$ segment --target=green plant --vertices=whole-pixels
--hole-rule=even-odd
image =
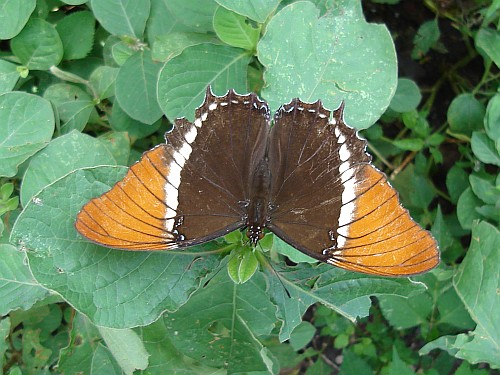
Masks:
[[[424,67],[435,53],[445,57],[448,47],[440,32],[440,23],[453,26],[464,40],[465,52],[428,84],[397,76],[396,49],[386,26],[366,22],[358,0],[258,2],[154,0],[66,0],[0,0],[0,178],[0,314],[0,362],[5,373],[134,373],[276,373],[288,367],[314,373],[407,373],[410,365],[424,373],[484,373],[500,366],[500,326],[491,314],[499,309],[498,289],[500,200],[500,97],[498,87],[500,4],[476,0],[469,9],[441,9],[432,1],[425,2],[435,18],[414,31],[412,57]],[[346,122],[362,130],[381,169],[385,170],[414,218],[432,229],[442,252],[442,265],[431,273],[409,279],[370,277],[312,263],[275,237],[267,236],[255,251],[241,248],[241,236],[238,232],[194,249],[145,254],[104,249],[81,239],[72,226],[82,204],[111,187],[143,151],[160,142],[175,117],[192,116],[209,84],[219,96],[231,87],[240,93],[256,90],[274,109],[296,96],[310,102],[320,98],[328,109],[346,101]],[[439,117],[443,87],[450,87],[448,112]],[[297,265],[286,265],[286,257]]]

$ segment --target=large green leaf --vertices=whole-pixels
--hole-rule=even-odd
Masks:
[[[250,60],[250,55],[242,49],[214,44],[201,44],[186,48],[181,54],[173,58],[166,63],[160,73],[158,84],[158,100],[163,111],[171,121],[180,117],[185,117],[190,120],[194,120],[194,111],[202,102],[208,85],[212,85],[212,90],[219,95],[225,94],[228,89],[232,88],[241,93],[245,93],[247,88],[246,81],[247,67]]]
[[[16,65],[4,60],[0,59],[0,94],[7,92],[12,90],[17,82],[20,76]]]
[[[0,0],[0,40],[6,40],[14,37],[22,30],[36,6],[36,0],[19,0],[15,1],[7,0]]]
[[[0,95],[0,176],[13,177],[17,172],[17,167],[32,155],[47,145],[51,138],[54,131],[55,122],[52,107],[48,101],[37,96],[21,92],[11,92]]]
[[[161,110],[158,104],[156,93],[156,88],[159,71],[162,65],[152,60],[150,51],[138,52],[130,57],[126,61],[121,67],[116,78],[115,93],[117,99],[121,107],[130,117],[147,124],[152,124],[162,116]]]
[[[79,12],[71,13],[57,23],[56,28],[61,38],[63,45],[64,51],[63,60],[84,59],[91,51],[94,39],[95,19],[92,13],[87,11],[81,11]]]
[[[320,99],[327,108],[334,109],[344,100],[346,104],[345,113],[346,122],[359,129],[368,127],[376,121],[388,106],[397,87],[397,64],[394,46],[389,32],[384,25],[368,24],[363,17],[360,2],[345,0],[336,3],[329,13],[318,19],[319,11],[311,2],[299,1],[287,6],[274,16],[266,27],[266,32],[258,45],[258,58],[266,68],[264,76],[266,85],[262,92],[263,97],[267,99],[274,111],[282,104],[297,96],[305,101],[310,102]]]
[[[50,142],[46,148],[33,157],[24,175],[21,187],[21,202],[24,207],[32,197],[44,187],[62,177],[75,169],[100,165],[115,165],[116,161],[106,147],[97,139],[73,130],[72,132],[57,138]]]
[[[79,236],[73,225],[79,209],[90,199],[104,192],[126,173],[127,167],[98,167],[90,169],[80,169],[58,180],[45,188],[27,204],[15,223],[11,236],[11,242],[26,250],[30,268],[35,279],[48,289],[54,290],[77,309],[85,314],[97,325],[122,328],[148,324],[154,321],[166,310],[173,311],[186,302],[190,294],[199,287],[200,279],[218,264],[218,256],[206,256],[196,250],[173,252],[129,252],[107,249],[93,244]],[[207,245],[204,249],[213,249],[213,246]]]
[[[13,246],[6,244],[0,244],[0,315],[7,315],[11,310],[22,309],[27,310],[37,301],[42,299],[48,295],[48,291],[40,286],[34,279],[25,263],[25,254],[19,251]]]
[[[263,373],[270,373],[275,365],[270,353],[258,340],[258,336],[270,334],[275,322],[275,307],[270,301],[266,291],[266,284],[262,273],[256,273],[253,278],[244,284],[235,284],[229,277],[227,272],[221,271],[216,274],[203,289],[198,290],[185,305],[176,312],[165,316],[164,321],[171,334],[172,342],[182,353],[200,361],[209,366],[227,368],[228,373],[250,373],[259,371]]]
[[[112,34],[120,36],[132,36],[140,39],[143,35],[147,20],[150,13],[150,0],[143,0],[139,1],[131,0],[108,0],[104,1],[98,0],[91,0],[91,4],[94,15],[99,22],[106,30]]]
[[[58,65],[63,56],[63,47],[62,42],[54,26],[46,21],[41,19],[31,19],[26,25],[24,29],[16,37],[11,40],[11,45],[12,51],[21,62],[31,70],[46,70],[53,66]]]

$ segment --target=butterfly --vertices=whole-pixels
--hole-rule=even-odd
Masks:
[[[366,143],[343,119],[344,104],[332,112],[324,108],[321,102],[308,103],[295,99],[279,108],[271,119],[269,105],[255,94],[239,95],[232,89],[222,96],[215,96],[209,86],[203,104],[195,111],[195,120],[177,119],[171,132],[166,134],[166,142],[144,153],[141,159],[129,169],[128,173],[107,192],[85,204],[77,216],[75,227],[80,234],[97,244],[117,249],[150,251],[183,248],[207,242],[244,227],[249,241],[255,246],[263,237],[265,228],[300,251],[323,262],[348,270],[383,276],[408,276],[422,273],[436,267],[439,262],[438,246],[432,235],[417,224],[400,204],[397,192],[389,184],[385,175],[371,164],[371,156],[366,153]]]

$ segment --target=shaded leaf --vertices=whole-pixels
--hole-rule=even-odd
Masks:
[[[214,17],[214,28],[216,33],[220,40],[232,46],[242,48],[248,50],[255,50],[260,34],[260,27],[256,28],[249,24],[245,17],[231,11],[230,11],[223,7],[219,7],[216,11]]]
[[[93,13],[96,18],[105,29],[112,34],[120,36],[133,36],[138,38],[142,37],[150,11],[150,0],[143,0],[139,2],[132,0],[109,0],[105,1],[95,0],[91,0],[91,4]]]
[[[256,21],[260,23],[264,23],[268,17],[277,7],[280,1],[278,0],[254,0],[250,2],[245,0],[216,0],[218,4],[229,10],[247,17],[252,20]]]
[[[31,70],[46,70],[53,66],[58,65],[63,56],[63,45],[59,36],[53,25],[44,20],[35,18],[30,20],[19,34],[11,40],[11,47],[12,51],[22,64],[26,66]]]
[[[57,23],[56,28],[61,39],[64,51],[63,59],[65,60],[82,59],[88,55],[92,48],[94,36],[95,19],[90,11],[81,11],[79,12],[71,13]]]
[[[46,100],[37,96],[21,92],[11,92],[0,95],[0,134],[0,176],[13,177],[17,172],[17,167],[32,155],[47,145],[51,138],[54,131],[54,115],[50,103]]]
[[[17,65],[11,63],[7,61],[0,59],[0,94],[7,92],[12,90],[19,79],[20,75],[17,69]]]

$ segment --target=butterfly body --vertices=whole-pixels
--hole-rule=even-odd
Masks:
[[[366,144],[343,120],[343,105],[331,113],[320,102],[308,103],[295,99],[279,108],[271,120],[269,106],[254,94],[240,95],[231,90],[225,96],[215,96],[208,88],[204,103],[197,109],[193,123],[183,119],[176,120],[173,131],[166,136],[166,143],[146,152],[138,163],[131,167],[129,173],[108,192],[85,205],[79,213],[76,223],[77,230],[86,237],[105,246],[129,250],[165,250],[190,246],[206,242],[237,229],[246,228],[249,241],[255,245],[261,239],[266,228],[297,249],[321,261],[350,270],[386,276],[405,276],[424,272],[438,265],[439,255],[436,242],[429,233],[418,226],[401,206],[396,192],[389,184],[384,174],[371,165],[371,157],[365,152]]]

